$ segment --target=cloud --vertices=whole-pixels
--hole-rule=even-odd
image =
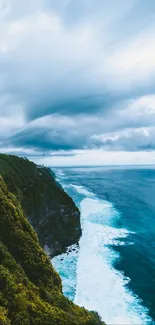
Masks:
[[[22,3],[18,0],[0,1],[0,145],[3,151],[6,146],[12,152],[18,152],[29,155],[51,155],[54,151],[57,156],[65,152],[69,155],[74,155],[74,151],[102,148],[113,151],[121,150],[128,151],[154,150],[155,104],[154,86],[155,82],[155,65],[154,61],[155,51],[155,26],[153,12],[155,5],[154,1],[146,1],[132,0],[128,2],[121,0],[116,1],[94,0],[63,0],[33,0]]]
[[[92,137],[97,146],[102,147],[108,150],[113,150],[118,151],[122,150],[123,151],[132,151],[130,152],[143,150],[147,151],[154,150],[155,148],[155,128],[139,128],[137,129],[127,129],[124,131],[110,133],[106,135],[104,135],[96,136]]]
[[[155,64],[154,60],[155,52],[155,26],[152,27],[144,33],[144,32],[133,38],[131,41],[125,42],[125,44],[115,51],[111,57],[107,61],[107,69],[110,73],[111,77],[109,80],[112,85],[112,81],[115,76],[119,76],[118,90],[121,86],[123,91],[127,89],[133,91],[133,88],[140,89],[144,91],[149,91],[152,85],[154,85],[155,79]],[[116,85],[114,85],[115,89],[113,90],[117,90]]]
[[[87,147],[88,138],[92,133],[96,126],[100,127],[102,130],[102,122],[99,121],[99,117],[89,116],[83,114],[76,116],[66,116],[58,114],[54,114],[52,115],[48,115],[30,122],[23,128],[8,140],[7,141],[17,147],[34,148],[38,151],[43,152],[49,152],[53,150],[76,150]]]
[[[67,151],[80,150],[103,147],[109,150],[117,150],[132,151],[145,149],[146,150],[153,150],[155,141],[154,135],[155,115],[155,96],[151,95],[152,96],[145,96],[132,100],[123,101],[119,103],[119,107],[115,107],[110,111],[88,115],[83,113],[79,114],[66,115],[58,114],[53,114],[42,117],[21,125],[17,131],[17,124],[18,120],[16,118],[16,132],[9,137],[3,142],[5,146],[11,144],[16,147],[22,147],[27,149],[36,150],[37,153],[49,154],[53,151],[65,150]]]
[[[70,110],[74,111],[74,105],[76,110],[80,109],[80,103],[86,98],[93,92],[94,95],[100,93],[102,89],[102,83],[98,80],[97,71],[98,67],[96,68],[95,63],[98,50],[98,45],[95,39],[95,31],[90,23],[69,29],[63,25],[60,17],[53,13],[39,12],[25,18],[14,21],[8,23],[0,44],[0,52],[1,88],[1,92],[8,93],[20,103],[23,102],[26,104],[26,112],[30,119],[36,117],[52,112],[64,110]]]
[[[64,112],[84,110],[89,113],[92,107],[98,109],[111,105],[111,100],[115,101],[119,93],[126,92],[125,96],[136,88],[138,92],[146,84],[146,80],[142,80],[140,72],[142,68],[143,73],[143,77],[148,77],[150,84],[153,78],[151,68],[154,72],[154,60],[152,60],[154,51],[153,38],[154,28],[152,32],[148,30],[143,41],[143,33],[139,35],[134,36],[130,42],[125,39],[119,43],[118,39],[122,34],[120,29],[117,34],[113,32],[117,25],[117,21],[126,15],[133,7],[136,1],[131,1],[130,4],[126,4],[122,1],[118,1],[116,7],[116,2],[112,0],[110,4],[105,1],[98,1],[96,6],[93,1],[78,2],[78,6],[74,1],[68,1],[62,6],[59,0],[57,6],[54,0],[50,6],[48,1],[31,1],[31,5],[25,4],[23,8],[19,5],[19,1],[16,0],[14,4],[10,0],[10,14],[3,25],[1,34],[0,51],[1,91],[11,94],[19,103],[23,102],[27,105],[25,109],[29,119],[41,116],[45,114],[57,112]],[[69,18],[74,16],[75,13],[77,16],[76,24],[67,24],[64,16]],[[146,41],[152,50],[151,54],[140,56],[141,51],[146,52],[145,45]],[[138,63],[138,74],[133,70],[137,60],[141,60]],[[82,20],[80,14],[84,11],[85,15]],[[100,13],[104,14],[101,21]],[[144,69],[147,64],[148,68]]]

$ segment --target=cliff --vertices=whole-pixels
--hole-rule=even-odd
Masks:
[[[14,194],[20,202],[27,218],[38,234],[39,240],[42,247],[48,246],[51,257],[63,251],[67,247],[77,242],[81,236],[80,215],[78,208],[75,205],[73,201],[64,191],[59,183],[55,180],[54,175],[49,168],[44,168],[46,167],[36,165],[25,158],[20,158],[15,156],[0,154],[0,172],[10,192]]]
[[[38,237],[25,216],[20,203],[17,199],[8,189],[0,175],[0,324],[3,325],[99,325],[103,324],[94,312],[89,312],[75,305],[62,295],[61,279],[52,266],[48,257],[39,244]],[[11,178],[9,186],[15,187],[15,184],[11,184]],[[68,199],[73,209],[74,206],[69,199]],[[17,195],[22,195],[19,190]],[[21,196],[21,201],[24,199]]]

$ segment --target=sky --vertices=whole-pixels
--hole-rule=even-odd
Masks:
[[[135,164],[155,164],[155,0],[27,0],[0,0],[0,152],[14,154],[26,157],[40,164],[51,166],[57,166]]]

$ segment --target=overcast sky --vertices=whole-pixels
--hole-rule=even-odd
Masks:
[[[155,0],[27,0],[0,0],[0,152],[11,153],[27,157],[39,163],[43,163],[47,165],[65,165],[140,164],[155,163]]]

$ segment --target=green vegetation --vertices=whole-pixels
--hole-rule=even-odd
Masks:
[[[52,266],[47,256],[43,250],[39,245],[38,237],[26,218],[23,211],[20,203],[16,197],[9,191],[1,176],[0,178],[0,325],[99,325],[103,324],[96,313],[88,311],[75,305],[62,295],[61,279]],[[12,184],[9,177],[10,185],[13,189],[17,184]],[[21,198],[20,190],[17,189],[17,196]]]
[[[77,242],[81,236],[80,215],[78,208],[75,205],[73,201],[64,191],[59,183],[55,180],[54,173],[48,168],[42,166],[38,166],[32,162],[25,158],[20,158],[15,156],[0,154],[0,173],[4,180],[7,186],[9,191],[15,195],[21,204],[27,218],[38,234],[40,243],[42,247],[48,246],[50,250],[51,256],[58,254],[64,250],[68,246]]]

